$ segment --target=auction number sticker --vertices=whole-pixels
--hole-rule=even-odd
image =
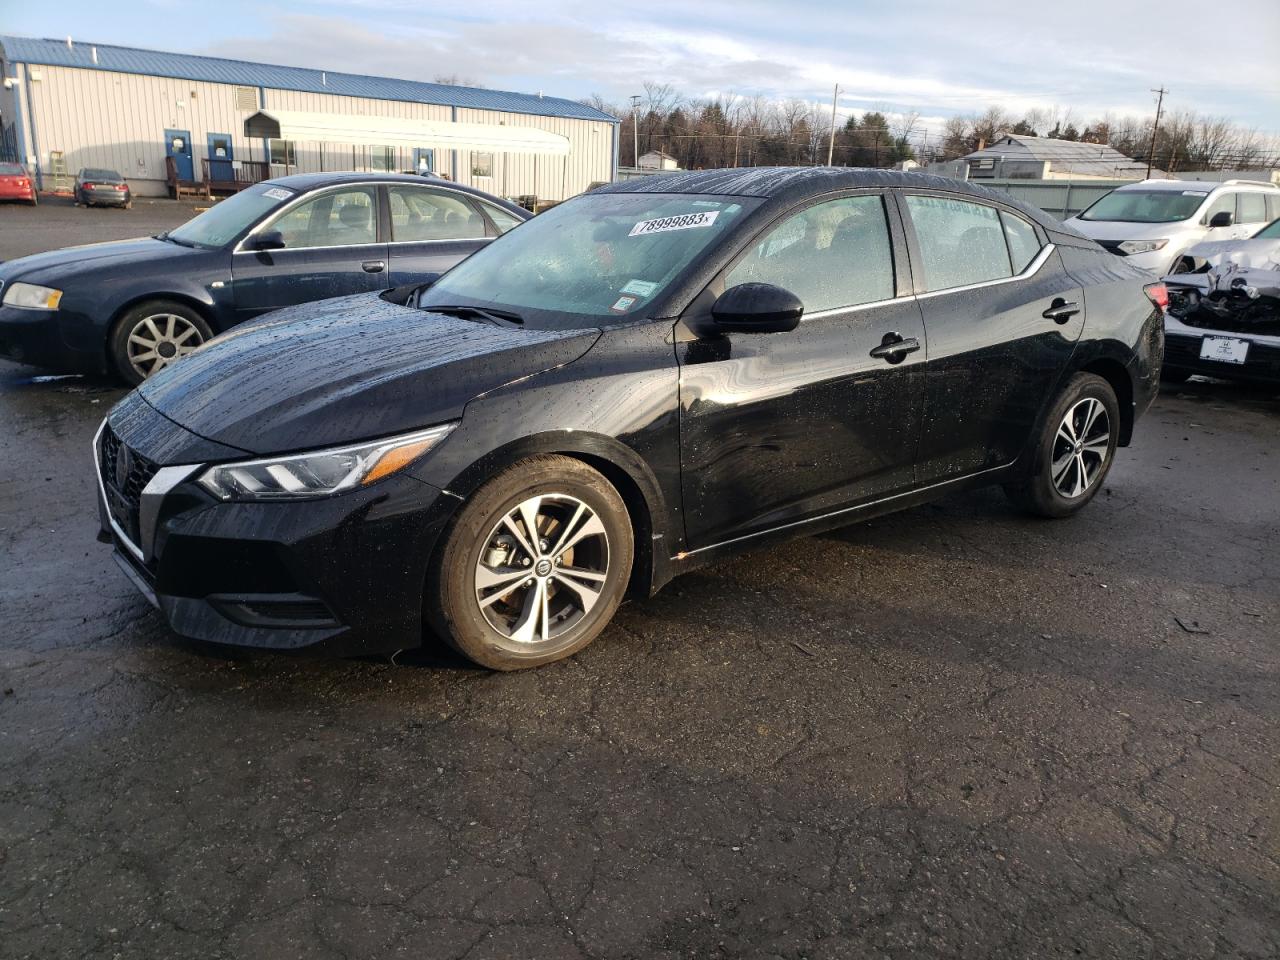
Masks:
[[[710,227],[714,224],[719,211],[711,212],[698,212],[673,216],[638,222],[632,228],[628,236],[646,235],[656,233],[696,228]]]
[[[280,200],[287,200],[294,195],[293,191],[282,188],[272,188],[264,191],[263,196],[273,199]]]

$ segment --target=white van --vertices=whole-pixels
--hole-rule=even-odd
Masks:
[[[1129,262],[1163,276],[1179,270],[1182,255],[1192,246],[1204,240],[1227,240],[1247,238],[1280,215],[1280,187],[1261,181],[1234,180],[1220,181],[1147,180],[1119,187],[1067,222],[1113,253],[1127,257]]]

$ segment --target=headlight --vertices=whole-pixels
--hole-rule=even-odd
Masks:
[[[3,299],[3,305],[25,309],[48,310],[56,310],[63,294],[61,290],[20,282],[15,282],[6,289]]]
[[[281,500],[323,497],[370,484],[407,466],[444,438],[457,424],[447,424],[427,430],[363,444],[294,455],[215,465],[204,472],[197,480],[203,487],[222,500]]]
[[[1156,251],[1165,247],[1168,243],[1168,239],[1158,239],[1156,240],[1135,240],[1122,242],[1117,246],[1120,250],[1129,255],[1133,255]]]

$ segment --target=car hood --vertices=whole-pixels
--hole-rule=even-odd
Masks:
[[[1231,240],[1206,242],[1195,245],[1187,251],[1188,255],[1204,261],[1210,266],[1221,266],[1232,262],[1243,268],[1270,270],[1280,270],[1280,238],[1259,239]]]
[[[1167,223],[1142,223],[1123,221],[1106,221],[1084,220],[1074,217],[1064,222],[1091,239],[1118,241],[1156,239],[1171,237],[1182,233],[1186,226],[1184,220]]]
[[[600,335],[600,330],[543,331],[496,326],[389,303],[376,294],[360,294],[277,311],[215,338],[202,349],[150,379],[137,389],[144,400],[167,418],[206,439],[259,454],[305,450],[397,434],[460,418],[464,405],[483,392],[573,361],[587,352]]]
[[[197,255],[207,255],[208,250],[182,246],[178,244],[147,237],[131,240],[115,241],[71,247],[14,259],[0,264],[0,278],[9,281],[19,279],[24,281],[49,284],[69,276],[105,267],[110,268],[124,262],[134,265],[143,262],[182,259]]]

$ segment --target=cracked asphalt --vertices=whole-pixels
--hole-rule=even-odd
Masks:
[[[1095,502],[1072,521],[1035,521],[1012,512],[998,491],[979,492],[743,556],[677,580],[654,600],[629,604],[597,642],[573,660],[522,674],[488,675],[433,649],[387,661],[314,660],[216,651],[172,637],[97,542],[89,438],[121,389],[88,379],[30,382],[33,369],[0,363],[0,957],[11,958],[682,958],[1280,957],[1280,395],[1196,380],[1157,401]],[[0,256],[15,223],[27,211],[0,208]],[[55,234],[72,243],[99,221],[83,218]]]

